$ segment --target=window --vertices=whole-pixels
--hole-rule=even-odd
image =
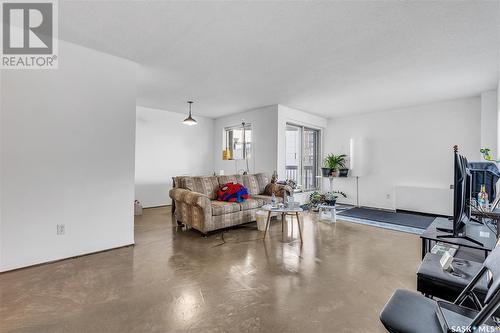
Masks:
[[[319,130],[287,123],[286,128],[285,148],[286,154],[286,178],[293,180],[305,191],[310,190],[314,190],[318,188],[318,181],[317,177],[319,169],[319,144],[320,132]]]
[[[237,126],[232,127],[228,127],[224,129],[224,159],[233,160],[239,160],[251,158],[252,136],[251,124],[244,123],[244,124]]]

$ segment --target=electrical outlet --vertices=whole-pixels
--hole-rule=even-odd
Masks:
[[[64,235],[65,233],[65,225],[63,224],[57,224],[57,235]]]
[[[386,199],[391,199],[391,195],[390,194],[386,194]]]

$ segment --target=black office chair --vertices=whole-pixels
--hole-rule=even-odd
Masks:
[[[500,326],[491,317],[500,305],[500,247],[496,247],[484,262],[482,268],[465,288],[454,302],[436,301],[425,297],[415,292],[400,289],[396,290],[384,307],[380,315],[380,320],[388,331],[392,333],[442,333],[448,331],[442,326],[469,326],[473,330],[481,325]],[[475,286],[486,273],[490,277],[488,289],[484,302],[480,302],[474,291]],[[466,299],[471,299],[477,307],[477,311],[461,305]]]

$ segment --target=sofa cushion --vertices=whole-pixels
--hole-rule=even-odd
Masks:
[[[237,212],[241,210],[241,208],[240,204],[232,202],[219,201],[213,200],[212,202],[211,200],[212,214],[214,216],[218,216],[231,213]]]
[[[219,183],[217,177],[213,176],[206,176],[204,177],[184,177],[182,180],[182,187],[190,190],[194,192],[201,193],[207,195],[211,199],[217,199],[217,192],[219,187]]]
[[[252,174],[244,175],[242,176],[243,184],[248,190],[250,195],[251,194],[256,195],[264,193],[266,185],[270,182],[266,174],[262,173],[258,173],[260,174]]]
[[[188,189],[186,187],[186,178],[193,178],[190,176],[175,176],[173,180],[173,187],[178,188]]]
[[[221,186],[227,183],[231,182],[235,183],[234,182],[238,183],[243,184],[243,180],[242,175],[223,175],[217,177],[219,182],[219,186]]]
[[[244,175],[242,176],[243,184],[247,189],[249,194],[253,195],[254,194],[259,194],[259,188],[256,176],[254,175]]]
[[[259,193],[257,194],[264,194],[265,189],[266,185],[270,183],[270,181],[268,175],[264,173],[259,173],[254,175],[257,179],[257,181],[259,188]]]
[[[267,204],[271,203],[272,197],[273,196],[263,195],[250,195],[251,199],[258,199],[263,201],[263,204]],[[276,197],[276,201],[279,202],[283,201],[282,200],[282,198],[280,197]]]
[[[264,201],[262,199],[256,198],[250,198],[242,202],[240,202],[241,209],[242,211],[247,210],[259,208],[263,206],[264,205]]]

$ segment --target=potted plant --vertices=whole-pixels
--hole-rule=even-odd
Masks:
[[[349,169],[347,168],[341,168],[340,167],[338,176],[341,177],[347,177],[349,172]]]
[[[329,158],[327,158],[331,155],[328,155],[328,156],[324,158],[323,163],[323,167],[321,168],[322,172],[322,176],[325,177],[329,177],[331,173],[331,170],[329,162]]]
[[[309,197],[309,201],[307,204],[309,209],[316,211],[317,209],[318,204],[320,204],[322,195],[317,191],[315,191],[311,193]]]
[[[335,206],[337,199],[339,194],[346,198],[347,196],[344,192],[338,191],[329,191],[331,192],[326,192],[324,195],[324,204],[331,206]]]
[[[326,192],[324,196],[324,202],[326,205],[333,206],[335,205],[337,198],[337,197],[334,193],[330,192]]]
[[[343,154],[338,155],[332,154],[328,154],[330,155],[327,155],[324,161],[324,165],[330,169],[330,173],[329,176],[336,177],[337,173],[340,168],[345,168],[347,155]]]
[[[305,206],[306,208],[311,210],[313,211],[317,211],[318,209],[318,205],[323,204],[332,206],[336,204],[336,201],[339,195],[343,196],[343,197],[347,198],[347,196],[344,192],[338,191],[333,191],[327,192],[324,194],[319,193],[321,192],[315,191],[310,194],[309,199],[309,200]]]

